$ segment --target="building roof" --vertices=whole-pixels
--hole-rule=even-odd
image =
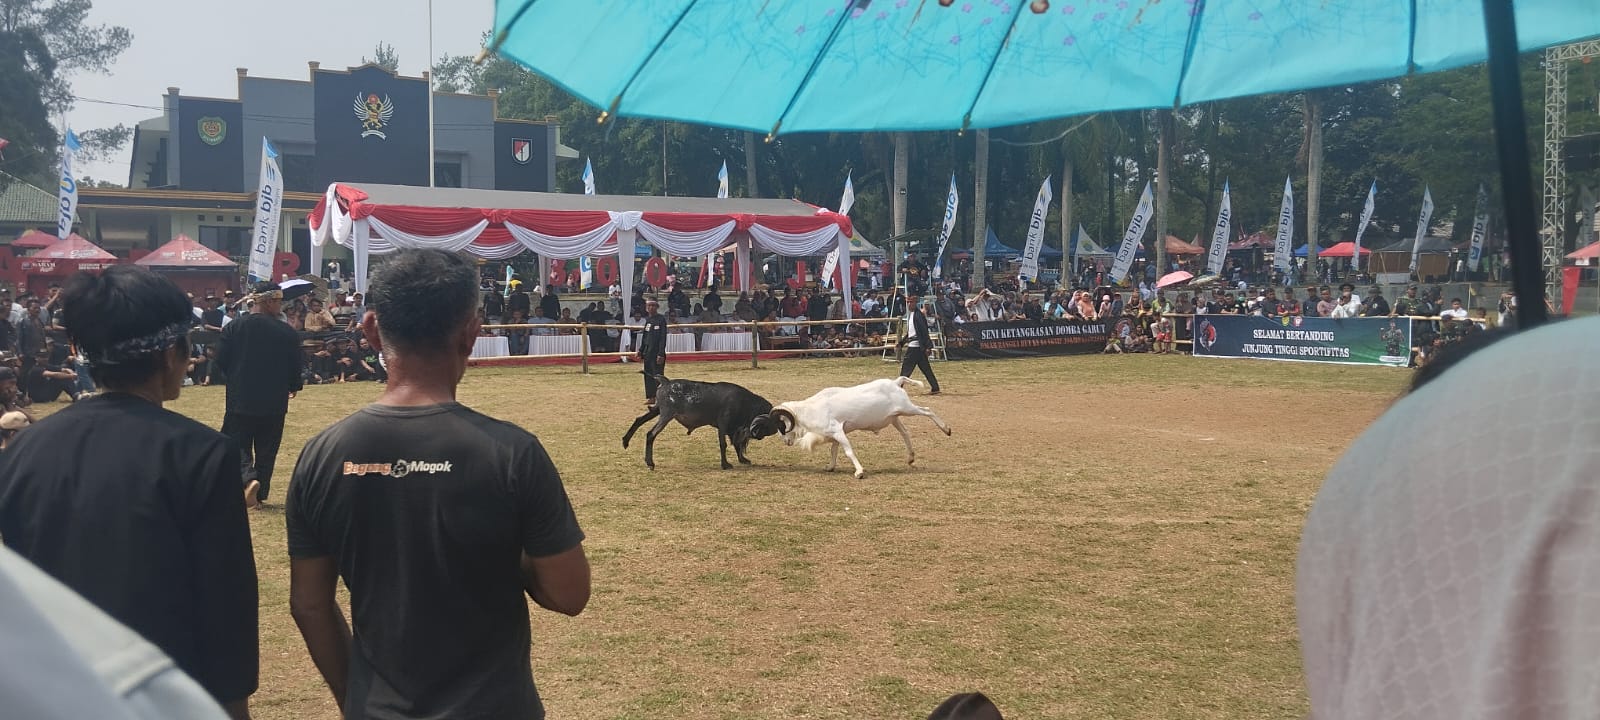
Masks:
[[[58,198],[56,194],[26,182],[14,176],[1,172],[5,181],[4,189],[0,189],[0,222],[8,223],[54,225],[57,219]]]

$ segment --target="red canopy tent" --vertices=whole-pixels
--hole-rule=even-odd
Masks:
[[[37,294],[45,293],[50,283],[57,282],[78,271],[97,272],[113,265],[119,264],[124,261],[75,233],[21,260],[20,264],[28,291]]]
[[[1274,239],[1262,232],[1258,232],[1229,243],[1228,247],[1229,251],[1245,250],[1258,248],[1269,249],[1274,246]]]
[[[17,237],[11,244],[13,248],[33,250],[46,248],[56,243],[58,238],[40,231],[29,229]]]
[[[1320,249],[1317,253],[1319,257],[1334,258],[1349,258],[1353,256],[1355,246],[1353,241],[1345,241],[1324,249]],[[1373,252],[1370,248],[1363,247],[1360,254],[1365,257]]]
[[[1581,260],[1591,260],[1596,258],[1600,258],[1600,242],[1595,242],[1566,255],[1566,259]]]
[[[135,261],[135,263],[167,276],[187,292],[203,297],[209,294],[219,295],[226,290],[238,290],[240,276],[237,264],[227,257],[198,243],[187,236],[180,234],[171,241]]]
[[[420,187],[356,183],[334,183],[310,215],[312,267],[320,267],[322,247],[330,240],[353,250],[356,289],[365,291],[369,256],[407,248],[435,248],[503,261],[529,251],[547,259],[617,256],[624,294],[632,293],[634,246],[640,239],[670,255],[696,257],[716,252],[731,243],[736,247],[735,287],[750,288],[750,250],[759,249],[790,257],[808,257],[839,250],[839,265],[849,268],[851,227],[848,217],[792,200],[585,195]],[[646,265],[646,280],[661,272],[654,259]],[[849,273],[845,273],[842,290],[849,292]]]

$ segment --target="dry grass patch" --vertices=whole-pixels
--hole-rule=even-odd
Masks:
[[[917,718],[948,693],[981,688],[1010,716],[1022,718],[1289,718],[1306,713],[1292,616],[1292,566],[1300,524],[1318,482],[1340,452],[1393,398],[1408,377],[1397,370],[1147,356],[1095,357],[939,364],[945,396],[920,399],[954,426],[948,439],[925,420],[910,421],[919,461],[909,468],[897,433],[853,438],[869,478],[824,473],[826,452],[808,454],[771,439],[751,445],[755,466],[718,471],[715,435],[705,429],[686,439],[676,424],[657,441],[657,472],[644,468],[641,447],[623,451],[619,437],[642,408],[638,366],[606,366],[585,377],[571,368],[473,369],[461,390],[462,402],[536,432],[555,457],[588,536],[596,589],[589,609],[576,620],[535,612],[535,675],[553,718]],[[261,586],[262,689],[253,700],[257,718],[338,717],[288,615],[282,492],[299,449],[311,434],[377,396],[374,384],[310,387],[293,404],[271,510],[251,515]],[[795,360],[753,370],[739,363],[672,364],[669,375],[739,382],[775,402],[894,373],[881,360]],[[174,407],[216,428],[223,412],[221,388],[193,388]]]

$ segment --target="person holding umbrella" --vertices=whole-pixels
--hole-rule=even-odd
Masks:
[[[303,387],[298,333],[279,319],[286,290],[270,282],[261,282],[253,288],[251,313],[224,328],[219,341],[216,362],[224,371],[226,379],[225,413],[221,431],[239,445],[248,506],[256,509],[266,501],[288,409],[288,402]],[[312,287],[303,281],[289,281],[305,283],[292,288],[291,293]]]

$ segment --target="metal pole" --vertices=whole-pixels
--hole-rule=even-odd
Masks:
[[[433,0],[427,0],[428,54],[427,68],[425,75],[428,87],[428,168],[429,188],[436,187],[436,165],[435,134],[433,61],[434,57],[433,40]]]
[[[759,326],[756,324],[751,324],[751,365],[752,369],[758,369],[759,335]]]
[[[581,372],[584,374],[589,374],[589,343],[587,323],[580,323],[580,346]]]
[[[1508,239],[1511,243],[1513,286],[1518,302],[1518,329],[1528,329],[1548,321],[1540,240],[1527,147],[1527,135],[1519,73],[1516,25],[1512,0],[1484,0],[1484,13],[1497,154],[1500,163]]]

